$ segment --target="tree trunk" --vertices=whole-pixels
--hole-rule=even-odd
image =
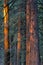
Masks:
[[[9,65],[10,64],[10,60],[9,62],[10,58],[9,47],[9,43],[8,34],[9,30],[8,29],[8,9],[7,0],[4,0],[4,13],[3,11],[4,15],[4,45],[5,57],[5,65]]]
[[[20,13],[18,16],[18,38],[17,49],[17,65],[20,65],[20,55],[21,43],[21,38],[20,27],[21,22],[20,17]],[[19,8],[19,13],[21,10],[19,6]]]
[[[39,65],[39,61],[38,48],[38,38],[37,25],[37,17],[36,8],[34,4],[34,0],[29,0],[31,1],[27,0],[26,7],[26,65]]]
[[[29,33],[29,29],[31,17],[31,13],[30,10],[31,12],[30,1],[28,0],[26,2],[26,65],[30,65],[30,44]]]

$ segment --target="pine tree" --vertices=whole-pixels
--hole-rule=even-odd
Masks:
[[[9,39],[7,39],[7,42],[9,40],[9,44],[10,44],[10,60],[9,61],[10,61],[10,65],[32,65],[32,64],[35,65],[35,64],[38,65],[39,62],[39,54],[38,52],[40,48],[40,58],[41,58],[41,65],[43,65],[43,53],[42,53],[43,51],[42,49],[43,49],[43,44],[42,43],[43,43],[43,0],[38,0],[38,1],[37,0],[9,0],[9,1],[8,0],[6,4],[9,5],[6,8],[3,6],[4,5],[4,0],[0,0],[0,65],[4,65],[4,63],[6,63],[5,65],[9,62],[6,63],[5,58],[7,60],[7,58],[6,57],[8,57],[9,55],[8,56],[5,56],[5,53],[6,53],[6,55],[7,55],[8,52],[9,52],[9,50],[8,47],[5,47],[5,45],[4,45],[4,38],[5,36],[4,36],[4,20],[5,18],[4,18],[3,14],[4,12],[3,12],[3,9],[6,9],[9,6],[9,12],[6,13],[8,14],[8,19],[7,19],[8,21],[7,21],[9,25],[9,30],[7,29],[6,30],[8,30],[8,32],[9,34],[7,34],[9,36]],[[7,50],[8,52],[5,52],[5,48],[7,48]],[[38,49],[38,44],[39,44],[39,49]],[[6,18],[7,18],[7,15],[6,15]],[[35,55],[35,53],[38,55]],[[38,37],[38,35],[40,36]],[[36,6],[36,5],[38,5]],[[37,10],[37,9],[39,9]],[[19,11],[19,10],[21,10]],[[38,13],[37,12],[38,11]],[[39,19],[37,20],[37,19]],[[21,22],[19,23],[19,22]],[[40,33],[38,34],[38,33]],[[36,40],[34,41],[34,40]],[[27,44],[27,43],[29,43]],[[35,43],[33,44],[33,43]],[[36,56],[34,57],[34,56]],[[3,59],[1,60],[1,59]],[[36,60],[36,59],[38,59]],[[6,0],[5,0],[6,1]],[[19,32],[19,33],[18,32]],[[37,42],[37,43],[36,43]],[[9,46],[9,45],[8,45]],[[19,56],[18,56],[19,55]],[[37,61],[38,60],[38,61]]]
[[[9,31],[8,27],[9,29],[8,22],[8,17],[9,19],[8,14],[8,9],[7,0],[4,0],[4,13],[3,11],[4,17],[4,21],[3,19],[4,23],[4,47],[5,57],[4,55],[5,59],[5,65],[9,65],[10,63],[10,52],[9,47],[10,49],[9,45],[10,47],[9,42]]]
[[[26,30],[26,39],[27,37],[26,42],[26,65],[39,65],[39,55],[38,50],[39,52],[38,47],[38,33],[37,30],[38,32],[37,26],[38,28],[37,24],[38,20],[37,22],[37,8],[36,10],[37,7],[35,3],[37,1],[33,0],[27,0],[26,7],[26,27],[27,25]]]

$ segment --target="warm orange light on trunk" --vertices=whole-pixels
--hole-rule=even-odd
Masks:
[[[21,43],[21,39],[20,30],[18,33],[18,38],[17,49],[17,65],[21,64],[19,63],[20,59],[20,55]]]
[[[20,43],[21,41],[21,36],[19,31],[18,33],[18,40],[17,49],[19,53],[21,45]]]
[[[4,17],[4,51],[5,55],[3,56],[5,56],[4,60],[5,58],[4,62],[5,64],[3,65],[10,65],[10,57],[9,44],[9,35],[8,22],[8,9],[7,0],[4,0],[4,7],[3,11]]]
[[[8,7],[6,3],[7,3],[7,0],[4,0],[4,12],[3,10],[4,16],[4,48],[7,52],[9,44],[8,39]]]

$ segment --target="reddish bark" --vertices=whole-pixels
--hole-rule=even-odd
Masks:
[[[31,9],[29,0],[27,0],[26,5],[26,65],[30,65],[30,46],[29,33],[29,29],[31,17],[31,11],[30,13]]]
[[[37,19],[36,21],[37,16],[36,13],[37,15],[36,10],[34,5],[34,1],[33,3],[34,0],[27,0],[26,7],[26,65],[38,65],[39,63],[38,48],[38,37],[36,27],[37,29]]]

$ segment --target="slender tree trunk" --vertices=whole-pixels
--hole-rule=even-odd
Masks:
[[[29,0],[27,0],[26,11],[26,29],[27,27],[26,34],[26,39],[27,37],[26,42],[26,65],[39,65],[39,61],[38,50],[38,38],[37,25],[37,17],[36,8],[34,4],[34,0],[30,0],[30,6],[29,4]],[[30,8],[31,8],[31,9],[30,10]]]
[[[21,20],[20,19],[20,15],[19,13],[18,19],[18,38],[17,49],[17,65],[20,65],[20,55],[21,43],[21,38],[20,27]],[[19,12],[21,11],[19,6]]]
[[[7,0],[4,0],[4,45],[5,57],[5,65],[10,65],[9,59],[10,61],[9,56],[10,58],[9,53],[9,45],[8,32],[9,32],[8,27],[8,9]]]

